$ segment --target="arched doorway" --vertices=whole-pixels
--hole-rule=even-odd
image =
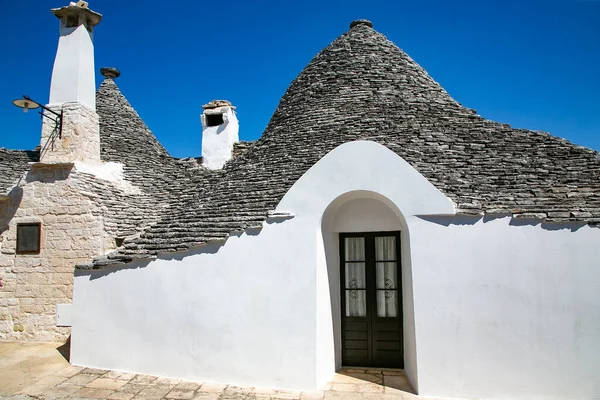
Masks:
[[[402,321],[404,370],[413,387],[418,391],[417,350],[413,288],[412,254],[419,256],[418,246],[411,250],[408,226],[420,240],[426,240],[418,230],[422,216],[433,215],[454,215],[456,211],[451,200],[446,197],[415,169],[395,153],[380,144],[367,141],[356,141],[340,145],[325,156],[305,173],[292,187],[277,206],[277,211],[286,212],[292,210],[296,217],[289,223],[307,230],[305,234],[317,240],[304,241],[302,235],[293,238],[306,245],[305,254],[312,254],[312,249],[316,250],[314,274],[310,276],[309,282],[315,290],[316,311],[312,304],[307,304],[307,313],[315,312],[315,340],[314,353],[316,366],[315,375],[317,385],[325,384],[336,370],[342,366],[342,306],[341,302],[340,233],[352,230],[358,232],[395,231],[400,230],[400,267],[402,302]],[[312,261],[306,263],[309,272],[313,272]],[[357,199],[366,199],[362,202],[348,203]],[[381,226],[391,222],[397,227]],[[343,229],[339,225],[342,221],[348,224]]]
[[[328,206],[323,215],[321,228],[329,285],[334,342],[336,369],[345,366],[404,368],[406,342],[411,344],[414,337],[414,320],[412,310],[412,298],[408,228],[400,211],[392,201],[380,194],[369,191],[352,191],[339,196]]]

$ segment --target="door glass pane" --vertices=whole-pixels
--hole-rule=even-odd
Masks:
[[[376,262],[376,289],[388,289],[397,288],[397,273],[396,262]]]
[[[366,317],[366,290],[352,289],[350,290],[346,290],[346,316],[351,317]]]
[[[345,263],[345,288],[350,289],[355,289],[359,288],[363,289],[366,288],[365,269],[365,262],[355,262],[351,263]]]
[[[377,290],[377,317],[397,317],[398,294],[397,290]]]
[[[388,261],[397,260],[396,255],[396,236],[388,236],[386,237],[376,237],[375,239],[376,261]]]
[[[345,261],[365,261],[365,241],[364,237],[345,237]]]

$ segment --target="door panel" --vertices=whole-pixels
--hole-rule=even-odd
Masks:
[[[400,270],[400,232],[370,232],[364,233],[340,234],[340,250],[342,293],[342,339],[343,343],[342,356],[343,364],[349,366],[366,366],[403,368],[402,312]]]
[[[368,334],[369,328],[366,317],[355,318],[357,317],[343,317],[343,357],[345,365],[362,365],[369,362],[371,349],[370,350],[369,332]]]

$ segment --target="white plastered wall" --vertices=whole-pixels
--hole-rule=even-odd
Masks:
[[[594,399],[600,396],[600,229],[590,227],[529,224],[518,223],[509,217],[492,220],[454,216],[453,204],[396,154],[377,144],[363,141],[344,144],[325,156],[293,185],[276,209],[296,214],[291,220],[265,224],[262,230],[232,237],[222,246],[217,243],[166,258],[121,269],[80,274],[75,278],[71,361],[75,364],[165,376],[257,386],[303,389],[320,387],[339,365],[339,288],[335,242],[336,230],[379,228],[392,213],[402,233],[402,255],[405,370],[419,394],[447,397],[510,399]],[[361,209],[377,220],[373,226],[350,216]]]
[[[83,24],[75,28],[69,28],[61,27],[58,46],[52,74],[49,105],[59,105],[69,102],[79,102],[92,110],[96,110],[95,97],[95,78],[94,55],[93,34],[87,30]]]
[[[233,156],[233,145],[239,141],[239,123],[235,111],[230,107],[224,105],[223,110],[223,124],[215,126],[208,126],[206,122],[206,114],[215,113],[213,110],[207,110],[201,116],[201,121],[203,129],[202,134],[202,165],[210,169],[221,169]]]
[[[71,360],[73,364],[174,377],[249,385],[298,389],[313,389],[325,384],[335,370],[335,349],[329,276],[322,234],[322,217],[331,203],[346,193],[359,191],[375,193],[409,215],[427,213],[454,214],[453,204],[407,163],[384,146],[372,142],[360,141],[345,144],[330,152],[297,181],[281,201],[277,210],[294,212],[295,218],[279,223],[266,223],[261,231],[232,236],[224,245],[214,244],[144,264],[134,264],[126,268],[81,274],[75,278]],[[416,360],[412,359],[410,373],[416,378]]]
[[[498,399],[598,399],[600,393],[600,229],[573,224],[541,224],[507,218],[489,219],[460,217],[446,218],[414,218],[406,218],[410,227],[420,394],[433,396]]]

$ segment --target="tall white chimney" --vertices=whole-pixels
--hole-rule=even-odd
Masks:
[[[228,101],[222,100],[214,100],[202,106],[204,111],[201,117],[201,121],[203,129],[202,134],[202,165],[210,169],[221,169],[225,163],[233,157],[233,144],[239,141],[239,126],[235,111],[235,107]]]
[[[49,119],[43,120],[40,161],[44,163],[68,163],[75,162],[96,163],[100,162],[99,128],[95,100],[95,77],[93,32],[94,28],[101,20],[102,16],[88,8],[88,2],[80,1],[72,2],[67,6],[50,10],[60,21],[60,36],[52,74],[48,107],[63,116],[62,129]]]
[[[86,1],[79,1],[68,6],[50,10],[60,19],[60,37],[52,74],[49,105],[56,105],[71,102],[79,102],[95,111],[95,73],[94,58],[93,29],[101,21],[102,15],[89,9]]]

